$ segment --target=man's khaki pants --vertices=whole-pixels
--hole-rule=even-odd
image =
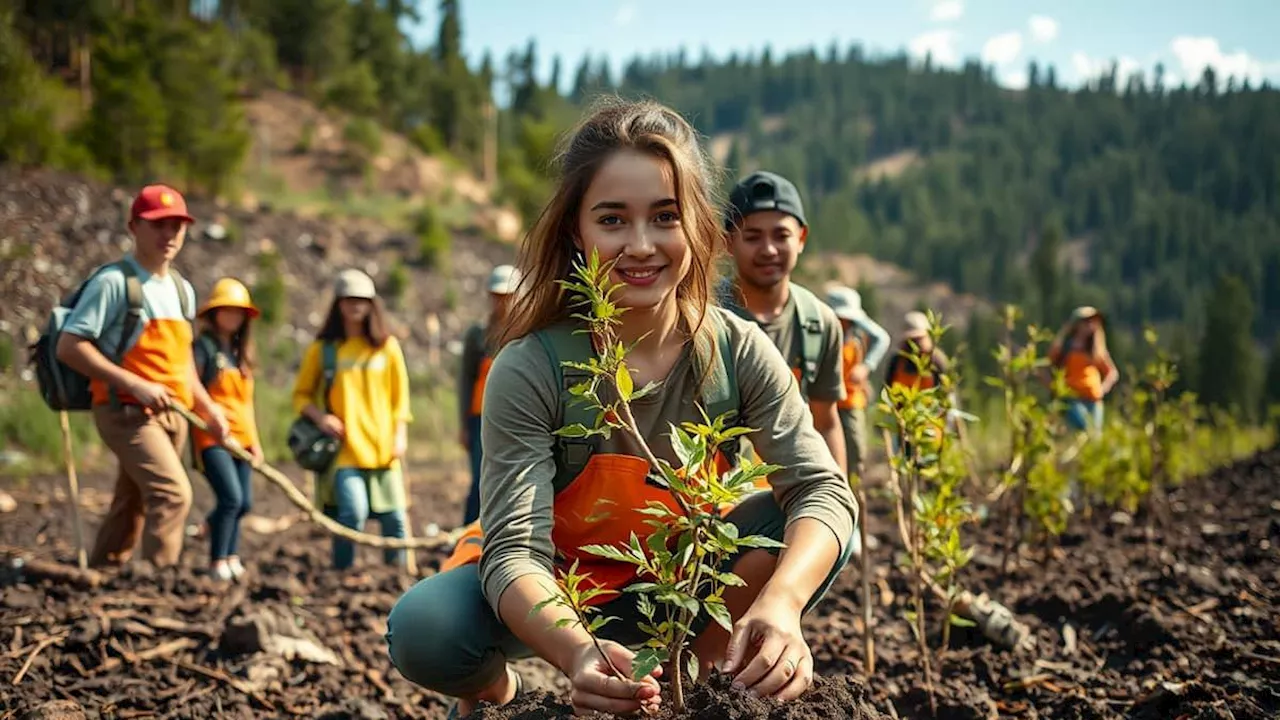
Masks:
[[[104,443],[118,459],[119,469],[112,504],[98,533],[89,561],[95,566],[124,564],[142,539],[142,558],[160,566],[175,564],[179,559],[184,538],[184,526],[192,500],[192,489],[180,456],[188,436],[188,422],[175,412],[168,411],[149,415],[137,405],[127,405],[115,410],[107,404],[93,407],[94,422]]]

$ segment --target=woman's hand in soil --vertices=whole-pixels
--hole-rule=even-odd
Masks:
[[[735,624],[726,651],[723,670],[727,673],[737,673],[733,683],[759,697],[770,697],[783,702],[797,698],[811,686],[813,677],[813,662],[810,650],[802,635],[799,611],[783,602],[766,602],[755,603]]]
[[[572,684],[571,700],[576,714],[585,714],[591,711],[625,714],[641,711],[648,713],[655,711],[660,703],[660,688],[656,678],[662,673],[660,667],[638,682],[630,679],[633,653],[619,644],[603,640],[599,643],[614,665],[629,677],[620,678],[613,674],[608,663],[592,643],[585,644],[575,658],[569,678]]]

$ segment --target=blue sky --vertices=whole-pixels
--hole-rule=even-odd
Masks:
[[[931,51],[936,62],[953,65],[975,56],[996,67],[997,75],[1008,86],[1024,85],[1027,62],[1032,59],[1055,65],[1061,82],[1075,84],[1118,62],[1122,75],[1135,70],[1149,72],[1160,61],[1174,81],[1197,80],[1206,65],[1215,67],[1224,80],[1228,74],[1280,84],[1280,0],[549,0],[462,0],[464,47],[473,63],[488,49],[499,62],[512,48],[522,48],[531,37],[537,41],[544,78],[554,54],[562,56],[566,84],[583,54],[608,55],[616,69],[633,55],[672,51],[682,46],[696,59],[705,47],[715,56],[772,46],[774,51],[859,42],[871,53],[890,53],[904,48],[917,57]],[[413,31],[416,43],[432,43],[438,19],[435,0],[425,0],[423,24]]]

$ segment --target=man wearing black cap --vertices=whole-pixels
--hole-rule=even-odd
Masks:
[[[729,251],[736,263],[738,282],[725,284],[720,301],[727,308],[759,325],[787,360],[810,407],[816,425],[841,469],[847,473],[845,444],[837,405],[845,396],[842,373],[842,327],[834,312],[811,292],[790,280],[807,238],[808,230],[799,193],[793,184],[777,174],[761,171],[745,177],[731,190],[726,217]]]

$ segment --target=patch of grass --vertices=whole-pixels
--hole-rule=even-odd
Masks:
[[[23,469],[42,471],[57,469],[63,466],[63,442],[58,413],[51,410],[46,406],[35,385],[27,382],[5,382],[0,385],[0,447],[16,449],[29,457]],[[70,419],[73,454],[77,463],[83,462],[91,465],[100,460],[104,450],[89,412],[71,412]]]

